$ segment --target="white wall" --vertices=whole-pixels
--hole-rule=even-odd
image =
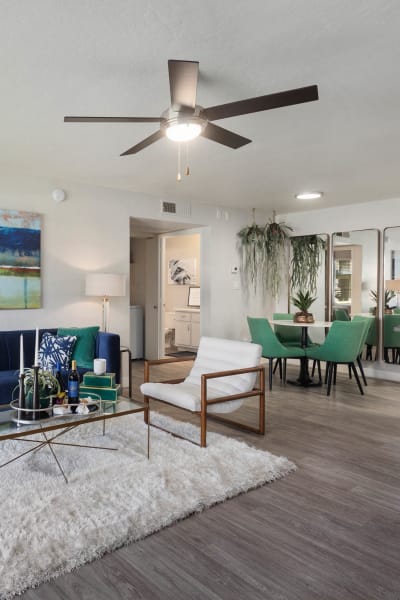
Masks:
[[[332,233],[340,231],[348,231],[375,228],[382,229],[400,224],[400,198],[394,198],[380,201],[329,208],[323,209],[323,198],[321,201],[321,208],[316,210],[312,210],[305,212],[296,212],[279,215],[277,220],[283,220],[288,224],[294,228],[296,235],[302,235],[314,233]]]
[[[34,310],[0,310],[0,330],[38,327],[77,326],[101,323],[101,303],[95,299],[84,296],[85,273],[95,271],[124,273],[129,276],[130,217],[169,219],[167,215],[161,215],[159,199],[122,191],[67,183],[59,180],[35,177],[23,178],[12,176],[2,179],[0,186],[0,208],[26,210],[42,214],[42,240],[41,257],[42,279],[42,308]],[[240,289],[234,289],[237,276],[232,276],[231,267],[239,264],[236,249],[236,232],[251,221],[250,211],[234,209],[219,214],[212,205],[192,206],[190,217],[179,216],[179,221],[192,226],[202,226],[201,266],[202,284],[202,334],[239,339],[248,336],[245,318],[249,311]],[[122,344],[129,344],[129,292],[126,297],[111,299],[110,330],[120,334]],[[57,187],[65,189],[68,197],[64,203],[55,204],[50,193]],[[259,309],[262,300],[250,298],[250,305]]]
[[[42,217],[41,256],[42,288],[42,308],[34,310],[0,310],[0,329],[69,326],[101,323],[101,302],[84,296],[85,273],[91,271],[128,273],[129,223],[126,217],[125,203],[119,194],[111,191],[69,186],[39,178],[22,179],[2,179],[0,189],[0,207],[4,209],[19,209],[40,213]],[[110,330],[120,333],[124,344],[128,341],[124,312],[128,304],[127,298],[116,298],[111,301]],[[64,203],[56,204],[51,197],[51,191],[56,187],[64,187],[69,195]]]

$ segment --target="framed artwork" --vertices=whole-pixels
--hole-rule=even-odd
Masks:
[[[15,210],[8,210],[0,209],[0,309],[29,309],[41,307],[41,281],[40,258],[41,218],[39,214]]]
[[[170,259],[168,263],[168,284],[177,285],[189,285],[195,283],[196,279],[196,258],[187,258],[185,259]]]

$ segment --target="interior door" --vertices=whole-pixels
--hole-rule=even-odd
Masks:
[[[146,257],[145,261],[146,265],[145,280],[145,343],[144,354],[146,359],[158,359],[160,356],[160,334],[161,326],[160,322],[161,316],[161,288],[160,283],[161,279],[160,275],[161,267],[161,248],[159,236],[146,240]]]

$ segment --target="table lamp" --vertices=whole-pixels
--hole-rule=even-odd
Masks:
[[[103,301],[102,318],[102,328],[106,333],[108,329],[109,313],[110,297],[115,296],[125,296],[126,292],[126,280],[125,275],[109,273],[88,273],[86,276],[86,288],[85,292],[87,296],[96,296],[101,297]]]

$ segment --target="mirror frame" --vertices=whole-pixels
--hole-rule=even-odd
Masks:
[[[329,296],[330,300],[330,305],[329,314],[330,320],[333,320],[333,312],[335,281],[334,254],[334,242],[336,234],[345,232],[352,233],[367,231],[376,232],[376,261],[377,265],[376,274],[376,288],[378,292],[378,299],[375,316],[377,327],[377,335],[376,358],[372,363],[375,363],[381,360],[383,348],[382,341],[383,308],[381,300],[382,296],[382,268],[383,258],[381,254],[381,229],[370,227],[362,229],[343,230],[340,232],[333,232],[331,235],[331,256],[330,265],[331,269],[330,284],[330,292]]]
[[[385,361],[384,344],[384,327],[383,322],[385,313],[384,292],[386,288],[385,267],[386,267],[385,260],[385,242],[388,230],[395,229],[399,229],[400,231],[400,226],[388,226],[383,229],[382,236],[382,258],[381,262],[382,268],[382,274],[380,284],[380,293],[379,297],[380,305],[380,321],[381,319],[380,336],[381,342],[380,355],[382,362],[390,368],[393,364]]]

